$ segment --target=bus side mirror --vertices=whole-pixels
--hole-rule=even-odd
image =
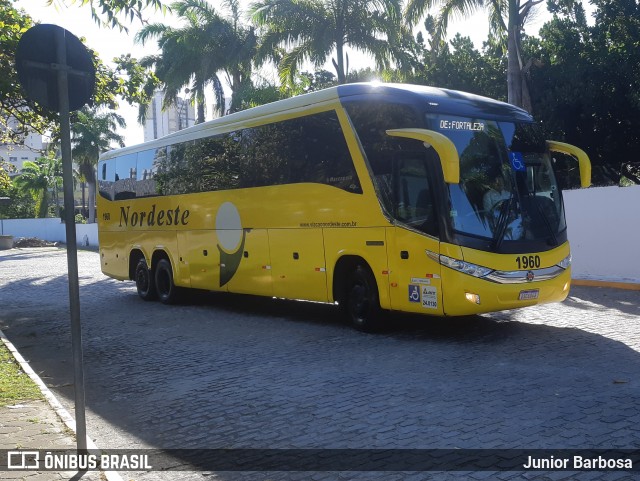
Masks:
[[[580,179],[582,188],[588,188],[591,184],[591,163],[587,154],[579,148],[572,145],[560,142],[546,140],[547,148],[552,152],[556,152],[570,155],[577,158],[579,165]]]
[[[418,140],[423,142],[434,148],[440,159],[445,182],[451,184],[458,184],[460,181],[460,163],[457,149],[451,140],[445,136],[435,131],[423,129],[410,128],[406,129],[394,129],[386,131],[387,135],[397,137],[403,137]]]

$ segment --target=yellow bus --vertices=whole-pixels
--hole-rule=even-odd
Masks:
[[[105,153],[98,163],[98,212],[101,267],[105,275],[122,280],[134,280],[141,299],[174,303],[183,287],[340,304],[354,327],[364,331],[379,328],[385,310],[440,316],[458,316],[516,308],[564,300],[570,288],[571,262],[562,196],[554,174],[552,151],[572,155],[577,159],[583,188],[590,184],[590,161],[583,151],[567,144],[545,140],[530,115],[517,107],[475,95],[431,87],[395,84],[348,84],[295,97],[212,120],[150,142]]]

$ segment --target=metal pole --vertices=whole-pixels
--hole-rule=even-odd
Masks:
[[[82,347],[82,336],[80,316],[79,285],[73,187],[73,177],[70,132],[67,61],[66,54],[66,44],[63,30],[59,28],[56,32],[56,52],[61,138],[61,149],[63,169],[64,214],[66,233],[71,329],[75,387],[75,407],[77,451],[87,451],[84,379]]]

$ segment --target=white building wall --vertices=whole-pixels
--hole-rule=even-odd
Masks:
[[[52,242],[66,242],[66,226],[57,218],[46,218],[44,219],[8,219],[0,220],[0,235],[13,235],[15,239],[21,237],[30,238],[36,238]],[[89,246],[98,246],[97,224],[76,224],[76,240],[78,245]]]
[[[564,192],[564,197],[568,227],[568,234],[573,260],[573,277],[577,279],[640,283],[640,256],[638,252],[640,248],[640,186],[618,187],[613,186],[574,190]]]

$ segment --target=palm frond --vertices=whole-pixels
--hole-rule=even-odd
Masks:
[[[442,3],[438,19],[436,24],[436,28],[440,38],[444,38],[448,28],[449,21],[455,18],[456,19],[470,16],[485,5],[483,0],[448,0]]]
[[[425,15],[428,12],[433,8],[435,4],[434,0],[409,0],[405,8],[404,12],[404,16],[406,20],[406,23],[412,26],[416,25]]]
[[[172,30],[169,26],[162,24],[158,23],[154,23],[145,25],[134,37],[136,43],[141,43],[143,46],[148,40],[156,38],[161,38],[167,35]]]

